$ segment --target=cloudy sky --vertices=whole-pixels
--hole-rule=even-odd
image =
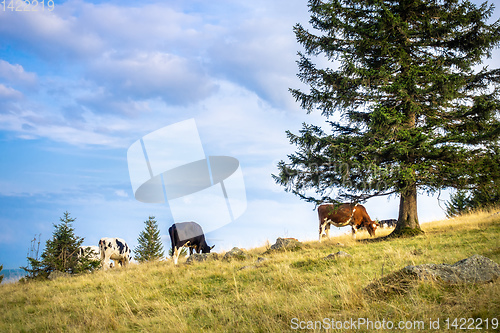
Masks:
[[[292,29],[295,23],[307,24],[309,18],[306,0],[201,1],[92,1],[56,1],[52,11],[24,12],[0,11],[0,262],[6,269],[25,265],[30,240],[41,234],[42,245],[52,234],[54,225],[66,210],[76,219],[74,225],[77,235],[85,238],[85,244],[96,245],[101,237],[122,237],[134,248],[139,233],[150,215],[155,215],[163,235],[174,221],[168,204],[149,204],[135,200],[130,181],[126,151],[136,141],[155,130],[194,118],[205,156],[224,155],[238,159],[245,184],[247,203],[246,211],[236,221],[208,234],[209,245],[216,244],[215,250],[229,250],[232,246],[251,247],[260,246],[281,236],[308,240],[317,239],[317,217],[313,205],[302,202],[273,183],[271,174],[276,172],[276,163],[294,151],[286,139],[285,130],[297,131],[303,122],[322,124],[324,120],[317,114],[308,115],[300,109],[288,92],[288,88],[302,87],[296,76],[297,45]],[[398,208],[398,198],[369,200],[365,205],[373,219],[396,218]],[[425,221],[445,217],[436,197],[421,195],[419,205],[420,220]],[[200,203],[190,202],[194,216],[204,208]],[[488,64],[498,66],[498,51]],[[169,248],[169,237],[164,235],[164,247]]]

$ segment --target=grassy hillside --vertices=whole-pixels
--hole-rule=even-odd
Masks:
[[[448,286],[433,282],[415,282],[403,294],[386,294],[376,298],[368,295],[364,288],[380,277],[410,264],[437,263],[452,263],[475,254],[481,254],[500,264],[500,216],[485,212],[450,220],[440,221],[423,225],[424,235],[413,238],[378,242],[353,240],[348,235],[325,242],[310,242],[300,251],[261,255],[266,248],[250,249],[252,258],[244,261],[215,261],[174,267],[170,261],[139,265],[81,276],[43,282],[9,284],[0,286],[0,332],[18,331],[51,332],[96,331],[140,331],[185,332],[213,331],[230,332],[270,332],[299,331],[303,328],[317,328],[306,331],[319,331],[319,321],[324,329],[340,320],[351,329],[332,329],[327,331],[336,332],[355,331],[364,332],[373,331],[368,324],[361,325],[364,317],[375,326],[392,322],[396,327],[401,321],[405,327],[425,325],[412,331],[442,331],[457,318],[477,318],[473,327],[482,321],[481,331],[494,331],[492,318],[500,318],[500,281],[484,285]],[[323,260],[326,255],[344,250],[353,257],[335,260]],[[430,319],[436,325],[438,318],[440,330],[431,330]],[[266,257],[267,261],[255,264],[258,255]],[[239,270],[244,266],[255,266],[250,268]]]

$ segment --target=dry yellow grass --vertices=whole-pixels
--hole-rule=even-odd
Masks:
[[[220,332],[272,332],[297,331],[312,325],[307,331],[318,331],[334,321],[357,321],[366,318],[375,324],[390,321],[396,325],[400,322],[425,325],[423,331],[431,331],[430,320],[440,320],[440,331],[445,329],[445,319],[459,318],[483,320],[482,331],[492,331],[491,319],[500,317],[500,281],[484,285],[450,286],[429,282],[414,282],[402,293],[387,294],[377,298],[368,295],[363,289],[383,275],[396,271],[409,264],[438,263],[452,263],[477,253],[500,263],[500,215],[492,216],[492,212],[483,212],[454,219],[422,224],[425,234],[418,237],[377,242],[362,233],[356,242],[348,235],[321,242],[307,242],[301,251],[266,254],[267,261],[257,264],[255,259],[265,251],[266,247],[248,250],[252,257],[244,261],[216,261],[174,266],[170,261],[150,263],[75,277],[43,282],[9,284],[0,286],[0,332],[73,332],[90,331],[193,332],[199,331]],[[353,257],[334,260],[323,260],[327,255],[339,251],[348,252]],[[375,328],[357,326],[356,329],[330,329],[325,331],[336,332],[356,331],[361,332],[374,331]],[[486,319],[490,320],[489,329],[483,324]],[[245,266],[256,266],[251,268],[240,270]]]

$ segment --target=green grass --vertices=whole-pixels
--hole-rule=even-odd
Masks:
[[[0,285],[0,332],[73,332],[116,331],[163,332],[266,332],[303,331],[292,329],[293,323],[305,327],[325,318],[344,321],[366,318],[374,322],[390,321],[394,323],[420,321],[425,325],[421,332],[436,331],[429,328],[429,320],[440,320],[440,331],[445,330],[445,320],[459,318],[489,319],[491,328],[482,332],[492,331],[491,318],[500,318],[500,281],[483,285],[448,286],[433,282],[413,282],[405,285],[403,292],[391,292],[375,297],[364,289],[378,279],[407,265],[430,263],[452,263],[475,254],[481,254],[500,264],[500,215],[492,216],[488,211],[451,220],[440,221],[421,225],[426,234],[411,238],[376,241],[363,234],[361,240],[354,241],[347,235],[329,241],[305,243],[301,251],[275,252],[263,256],[269,260],[256,264],[256,258],[266,251],[265,247],[249,250],[250,259],[242,261],[214,261],[174,266],[170,261],[144,264],[52,281]],[[323,259],[326,255],[344,250],[353,258]],[[327,330],[331,332],[369,332],[374,330],[358,326],[356,330]],[[320,331],[317,322],[316,328],[304,331]],[[391,331],[381,329],[376,332]]]

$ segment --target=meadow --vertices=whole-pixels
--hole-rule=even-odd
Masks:
[[[383,240],[371,239],[362,231],[356,241],[347,235],[321,242],[305,242],[302,250],[262,254],[267,250],[266,246],[248,250],[249,258],[241,261],[210,261],[185,265],[185,258],[175,267],[170,260],[144,264],[49,281],[5,284],[0,286],[0,332],[86,332],[103,331],[172,332],[326,332],[388,332],[396,330],[420,332],[463,331],[459,327],[465,319],[467,331],[494,332],[494,321],[500,319],[500,279],[488,284],[472,285],[447,285],[439,282],[415,281],[398,292],[389,292],[376,296],[365,288],[385,275],[407,266],[428,263],[453,263],[476,254],[483,255],[500,264],[500,214],[481,212],[452,219],[422,224],[425,234],[412,238]],[[343,250],[353,256],[328,260],[324,259],[327,255]],[[382,237],[391,231],[378,229],[376,237]],[[268,259],[257,263],[258,256]]]

